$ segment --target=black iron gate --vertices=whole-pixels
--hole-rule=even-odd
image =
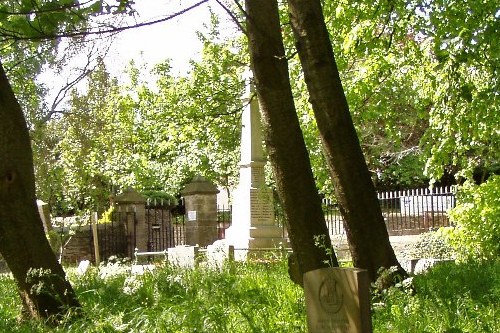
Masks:
[[[179,245],[185,244],[184,214],[180,213],[174,214],[176,207],[162,201],[158,202],[154,201],[146,203],[144,213],[137,213],[137,209],[124,209],[119,206],[110,216],[109,221],[105,221],[101,220],[97,225],[100,258],[103,262],[107,260],[112,256],[133,258],[136,246],[142,249],[147,240],[147,252],[158,252]],[[90,242],[92,257],[95,261],[93,237],[91,233]]]
[[[136,244],[136,233],[137,223],[136,212],[132,210],[123,210],[119,209],[111,213],[109,220],[102,220],[97,223],[97,230],[100,261],[106,261],[113,256],[121,258],[132,258]],[[93,233],[91,233],[90,239],[92,251],[92,258],[95,262],[95,258]]]
[[[145,208],[145,223],[148,229],[148,251],[162,251],[170,247],[175,246],[174,235],[174,230],[172,224],[172,218],[171,207],[169,204],[162,201],[156,201],[152,202],[148,202]]]

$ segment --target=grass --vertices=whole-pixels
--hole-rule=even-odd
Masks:
[[[83,276],[77,276],[73,269],[68,269],[68,275],[74,286],[85,312],[85,318],[63,323],[61,327],[50,329],[37,321],[19,321],[21,306],[13,279],[7,275],[0,275],[0,332],[214,332],[307,332],[303,290],[289,281],[285,259],[271,263],[232,263],[217,271],[201,268],[186,270],[166,266],[141,276],[130,276],[121,264],[110,265],[99,271],[93,269]],[[413,289],[392,288],[379,295],[374,295],[373,320],[374,332],[500,332],[498,303],[500,298],[500,261],[459,264],[443,264],[435,267],[427,273],[413,278]]]
[[[199,268],[194,270],[180,269],[168,266],[157,269],[153,274],[149,273],[139,276],[130,276],[121,265],[111,265],[99,272],[95,268],[80,278],[70,270],[68,274],[86,314],[85,318],[66,323],[61,327],[51,330],[55,332],[216,332],[305,332],[305,305],[302,290],[290,281],[287,274],[286,259],[273,263],[232,263],[219,270]],[[4,276],[0,282],[0,293],[2,300],[0,307],[0,332],[46,332],[47,328],[37,322],[24,321],[19,324],[15,320],[20,314],[21,305],[16,294],[13,280]]]
[[[425,274],[413,277],[413,288],[391,288],[374,299],[374,314],[375,332],[441,332],[445,333],[478,332],[500,332],[500,260],[491,262],[445,263],[436,266]]]

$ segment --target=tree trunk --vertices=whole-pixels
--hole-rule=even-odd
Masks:
[[[261,108],[266,145],[275,177],[278,193],[288,222],[287,227],[291,244],[301,273],[325,267],[330,259],[333,265],[338,266],[337,260],[333,252],[319,196],[312,173],[310,161],[296,112],[289,80],[288,67],[282,40],[277,2],[268,0],[246,0],[247,30],[251,63]]]
[[[17,283],[25,311],[31,318],[44,318],[54,323],[69,311],[81,308],[74,292],[54,254],[45,235],[42,223],[36,204],[34,175],[32,154],[28,129],[21,109],[16,99],[0,62],[0,251],[7,263]]]
[[[319,0],[288,0],[290,17],[298,51],[310,97],[311,102],[320,133],[325,154],[342,216],[353,260],[355,266],[367,269],[372,279],[376,279],[378,268],[383,267],[398,266],[400,274],[404,272],[397,260],[390,243],[387,231],[376,194],[358,139],[341,82]]]

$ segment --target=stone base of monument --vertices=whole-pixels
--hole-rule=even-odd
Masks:
[[[370,309],[370,293],[369,289],[370,283],[367,270],[352,268],[325,268],[311,271],[304,274],[304,289],[306,306],[308,333],[372,333]]]
[[[285,247],[286,247],[286,241],[282,238],[265,238],[261,237],[263,238],[250,238],[248,242],[248,248],[249,250],[256,249],[262,249],[266,250],[279,249]]]
[[[249,228],[232,226],[226,230],[226,241],[230,244],[234,246],[234,260],[243,261],[247,259],[250,253],[252,258],[265,256],[267,252],[271,251],[274,249],[279,250],[279,249],[288,247],[287,239],[282,237],[282,228],[277,226],[265,226],[251,227]]]

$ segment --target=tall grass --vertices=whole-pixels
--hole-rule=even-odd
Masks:
[[[21,307],[13,279],[6,275],[0,275],[0,332],[202,332],[307,332],[303,290],[291,282],[287,274],[286,259],[270,263],[260,262],[230,263],[218,271],[201,267],[191,270],[164,266],[140,276],[131,276],[125,266],[118,264],[99,269],[92,269],[81,277],[72,270],[67,271],[84,309],[85,316],[77,320],[63,322],[60,327],[51,329],[36,321],[20,321]],[[500,332],[498,303],[500,299],[500,261],[475,263],[438,265],[426,274],[414,277],[412,289],[393,288],[373,297],[373,332]]]
[[[199,268],[192,270],[164,266],[151,273],[133,276],[123,270],[123,266],[115,265],[99,270],[93,269],[80,277],[70,272],[69,276],[84,308],[85,318],[74,321],[69,321],[58,328],[52,328],[53,332],[226,332],[305,332],[305,304],[302,290],[291,282],[287,274],[286,260],[271,263],[231,263],[218,270]],[[2,297],[0,308],[0,332],[46,332],[48,328],[34,321],[25,321],[17,325],[16,320],[21,310],[12,279],[4,277],[0,282],[0,293]]]
[[[455,333],[468,332],[472,333],[481,332],[500,332],[500,260],[491,262],[445,263],[438,265],[425,274],[414,276],[412,288],[394,288],[387,290],[374,301],[374,315],[373,319],[375,332],[432,332]]]

